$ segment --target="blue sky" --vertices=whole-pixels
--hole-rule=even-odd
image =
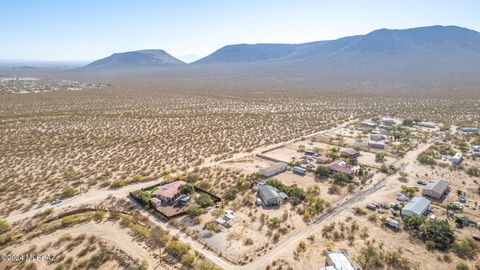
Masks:
[[[107,56],[115,52],[154,48],[163,49],[175,56],[181,56],[189,54],[204,56],[225,45],[239,43],[296,43],[337,38],[349,35],[364,34],[379,28],[406,28],[431,25],[456,25],[480,31],[480,0],[400,0],[396,1],[380,0],[316,0],[187,0],[183,1],[110,0],[0,0],[0,59],[57,60],[91,60]]]

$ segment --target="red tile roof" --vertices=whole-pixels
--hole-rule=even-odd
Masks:
[[[162,196],[160,197],[171,199],[175,197],[180,193],[179,189],[181,185],[187,184],[183,181],[176,181],[160,186],[158,186],[156,191],[152,194],[156,196]]]
[[[353,175],[354,171],[349,168],[340,165],[340,164],[338,163],[342,161],[336,161],[327,166],[331,171],[344,173],[345,175],[349,175],[349,176]]]

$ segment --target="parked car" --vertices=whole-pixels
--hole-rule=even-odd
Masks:
[[[390,218],[386,218],[385,221],[385,225],[392,228],[392,229],[399,230],[400,228],[400,224],[399,222],[395,220]]]
[[[63,201],[60,199],[56,199],[52,201],[51,204],[52,205],[56,205],[61,203]]]
[[[367,209],[374,211],[378,210],[377,209],[377,205],[373,203],[368,204],[367,207],[366,205]]]
[[[397,193],[396,195],[396,199],[399,201],[403,201],[402,202],[409,200],[408,199],[405,195],[401,193]]]
[[[418,180],[417,183],[417,184],[421,185],[425,185],[424,186],[428,184],[426,181],[422,180]]]
[[[465,203],[467,201],[465,196],[464,195],[460,195],[459,194],[458,199],[461,203]]]
[[[454,210],[463,210],[464,208],[462,204],[454,202],[452,202],[449,204],[449,208],[453,209]]]

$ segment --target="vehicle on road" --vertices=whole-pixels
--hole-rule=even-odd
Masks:
[[[63,202],[62,201],[61,199],[56,199],[52,201],[51,204],[52,205],[57,205]]]

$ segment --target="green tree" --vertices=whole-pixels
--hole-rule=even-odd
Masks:
[[[188,194],[193,194],[195,191],[195,189],[193,185],[191,184],[186,184],[181,186],[180,187],[180,192],[183,194],[190,195]]]
[[[409,127],[413,126],[414,123],[413,120],[409,119],[405,119],[402,121],[402,125],[404,126],[408,126]]]
[[[214,205],[214,201],[211,198],[211,196],[205,193],[201,193],[197,198],[196,201],[201,207],[205,208]]]
[[[377,152],[375,155],[376,161],[381,162],[383,162],[385,159],[385,153],[383,152]]]
[[[350,180],[344,173],[338,172],[333,174],[334,183],[340,185],[344,186],[345,185],[350,182]]]
[[[404,194],[405,193],[407,196],[412,197],[413,197],[416,192],[415,188],[414,187],[410,187],[405,185],[402,185],[401,188]]]
[[[330,171],[329,168],[325,165],[318,165],[315,171],[315,176],[318,177],[328,177],[330,175]]]

